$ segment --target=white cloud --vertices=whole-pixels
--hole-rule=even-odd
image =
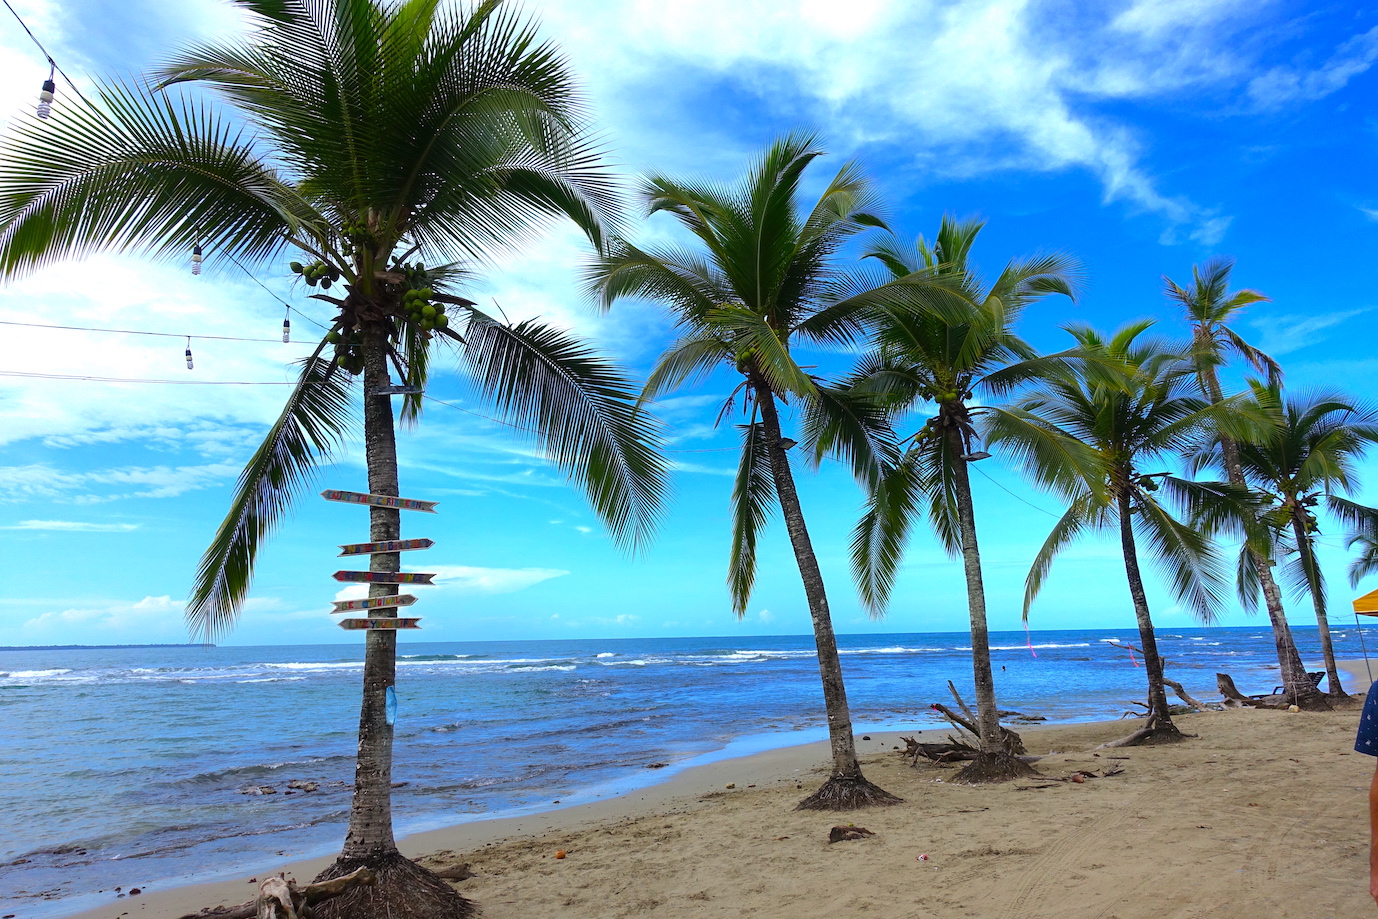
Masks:
[[[93,607],[79,607],[49,611],[26,621],[19,627],[24,644],[69,644],[182,642],[188,640],[183,618],[184,602],[167,596],[148,596],[136,602],[119,602]]]
[[[44,500],[60,503],[89,504],[128,498],[173,498],[187,492],[221,484],[241,472],[239,465],[217,463],[199,466],[169,466],[112,468],[96,472],[64,472],[46,464],[0,467],[0,502]]]
[[[1024,0],[891,3],[754,3],[737,0],[600,1],[550,4],[540,13],[590,84],[590,93],[634,166],[651,163],[670,172],[690,170],[715,176],[739,172],[745,150],[709,123],[686,145],[677,111],[700,100],[686,98],[707,83],[703,71],[754,92],[780,115],[792,113],[801,124],[827,124],[832,147],[847,150],[878,142],[907,149],[926,172],[958,176],[1012,169],[1041,170],[1086,169],[1100,178],[1106,198],[1162,215],[1208,245],[1220,239],[1229,219],[1184,198],[1163,192],[1141,162],[1143,141],[1126,126],[1099,114],[1096,102],[1170,95],[1190,89],[1237,85],[1250,70],[1249,14],[1258,8],[1241,0],[1145,2],[1072,10]],[[658,114],[646,112],[647,97],[659,99]]]
[[[7,530],[28,530],[66,532],[129,532],[139,529],[139,524],[117,523],[100,523],[77,521],[47,520],[26,520],[13,525],[0,527]]]
[[[757,617],[760,622],[764,624],[771,624],[775,619],[775,615],[768,609],[763,609],[758,612]]]
[[[1261,350],[1273,356],[1281,356],[1324,341],[1328,336],[1325,331],[1369,311],[1368,307],[1313,315],[1259,315],[1252,318],[1249,323],[1259,329],[1263,334],[1255,344]]]
[[[1378,27],[1374,27],[1342,44],[1321,67],[1310,70],[1292,67],[1276,67],[1253,79],[1249,85],[1249,95],[1260,108],[1274,109],[1295,103],[1312,101],[1323,98],[1341,89],[1352,79],[1370,69],[1378,59]]]
[[[1369,220],[1378,221],[1378,208],[1372,208],[1360,206],[1358,208]]]
[[[425,566],[424,570],[436,573],[435,585],[443,589],[471,593],[503,594],[518,592],[541,582],[570,574],[568,570],[532,567],[516,569],[442,565],[438,566]]]

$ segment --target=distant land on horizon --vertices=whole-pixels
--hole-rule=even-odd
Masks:
[[[215,643],[183,643],[127,644],[85,645],[76,644],[70,645],[39,645],[17,646],[0,646],[0,651],[59,650],[91,650],[145,648],[186,648],[190,647],[207,648],[215,648]]]

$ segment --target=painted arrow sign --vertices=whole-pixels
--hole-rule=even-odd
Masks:
[[[333,576],[335,580],[343,582],[357,582],[387,584],[407,584],[432,585],[432,580],[436,575],[432,573],[399,573],[364,571],[336,571]]]
[[[418,629],[419,618],[387,618],[383,619],[344,619],[339,622],[340,627],[349,630],[385,630]]]
[[[340,545],[340,556],[352,556],[379,553],[389,553],[412,550],[428,549],[434,545],[433,539],[422,538]]]
[[[333,613],[338,613],[354,611],[409,606],[415,603],[417,598],[415,596],[402,594],[395,596],[339,601],[332,601],[334,606]]]
[[[359,505],[393,508],[435,513],[434,508],[438,502],[338,490],[325,490],[321,494],[326,500]]]
[[[401,395],[422,394],[424,391],[422,387],[417,385],[390,385],[388,386],[376,388],[368,392],[369,395]]]

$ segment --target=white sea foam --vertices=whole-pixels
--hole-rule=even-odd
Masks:
[[[598,659],[615,657],[620,656],[614,652],[604,652],[596,655]]]
[[[635,659],[623,661],[598,661],[603,666],[646,666],[648,662],[643,659]],[[655,661],[659,663],[664,661]]]
[[[54,668],[56,669],[38,670],[14,671],[5,675],[11,679],[23,679],[27,680],[40,679],[55,677],[72,672],[70,668]]]

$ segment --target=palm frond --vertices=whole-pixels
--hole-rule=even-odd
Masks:
[[[1105,521],[1105,507],[1097,503],[1089,493],[1073,497],[1067,509],[1042,544],[1026,576],[1022,618],[1027,622],[1031,607],[1040,592],[1051,570],[1051,566],[1059,553],[1085,531],[1103,528]]]
[[[319,358],[321,347],[306,360],[287,404],[240,476],[229,511],[200,562],[186,611],[186,621],[192,634],[212,643],[232,629],[252,581],[254,565],[261,543],[275,529],[316,466],[326,461],[343,439],[351,419],[350,404],[351,377],[333,370],[330,362]]]
[[[479,391],[511,422],[532,428],[547,456],[583,490],[612,535],[635,551],[644,547],[656,527],[666,492],[666,463],[659,451],[660,424],[640,409],[632,383],[588,346],[562,330],[531,320],[508,326],[471,307],[461,357]]]
[[[872,617],[881,617],[886,610],[911,527],[926,487],[913,453],[901,457],[897,463],[884,465],[873,487],[868,491],[864,512],[854,529],[850,547],[853,574],[862,603]]]
[[[1189,608],[1197,620],[1205,624],[1214,622],[1222,605],[1223,583],[1219,560],[1210,539],[1200,531],[1178,520],[1153,498],[1141,495],[1137,507],[1140,512],[1135,517],[1136,529],[1144,534],[1157,566],[1166,576],[1174,597]],[[1203,489],[1194,496],[1199,500],[1204,493]]]
[[[738,426],[742,434],[742,451],[732,497],[732,537],[728,581],[734,612],[740,617],[746,614],[757,572],[757,543],[759,532],[765,525],[776,500],[775,484],[763,424],[758,422]]]

